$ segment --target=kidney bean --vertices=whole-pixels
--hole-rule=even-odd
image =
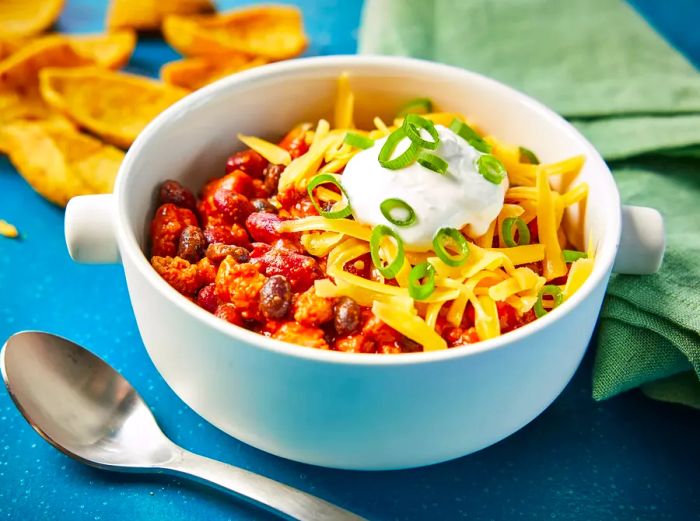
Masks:
[[[229,157],[226,164],[226,173],[228,174],[236,170],[240,170],[255,178],[263,178],[263,171],[268,164],[268,161],[266,160],[256,152],[252,150],[246,150],[244,151],[238,152]]]
[[[224,222],[231,223],[242,224],[250,213],[254,212],[255,209],[249,199],[244,195],[231,190],[225,187],[221,187],[213,193],[212,200],[215,209],[223,218]]]
[[[275,275],[267,279],[260,292],[260,309],[264,316],[269,319],[280,319],[284,317],[290,309],[292,290],[289,282],[283,275]]]
[[[250,259],[249,251],[245,248],[238,246],[219,243],[215,243],[213,244],[209,244],[206,251],[206,257],[214,263],[219,263],[229,256],[233,257],[238,263],[247,263]]]
[[[172,180],[167,180],[161,184],[159,195],[159,205],[170,203],[182,208],[186,208],[194,211],[196,207],[196,199],[190,190],[182,185],[178,181]]]
[[[204,254],[206,246],[206,239],[201,229],[196,226],[186,226],[183,230],[180,236],[177,254],[177,256],[189,261],[191,263],[196,263]]]
[[[246,247],[250,245],[250,239],[245,228],[235,224],[230,226],[207,226],[204,230],[204,234],[209,244],[221,243]]]
[[[196,299],[196,303],[201,307],[209,312],[214,313],[218,305],[218,299],[216,295],[215,283],[210,283],[199,290]]]
[[[277,215],[267,212],[252,212],[246,220],[246,228],[254,240],[259,242],[272,243],[281,238],[281,234],[278,230],[279,223],[283,222]]]
[[[264,182],[263,186],[267,192],[271,195],[276,194],[278,190],[278,185],[280,177],[286,166],[280,165],[276,165],[270,164],[264,169],[263,174]]]
[[[337,333],[343,336],[351,334],[359,329],[361,320],[361,308],[353,299],[343,296],[338,299],[334,307],[334,325]]]
[[[312,285],[314,281],[323,275],[315,259],[309,256],[282,249],[272,248],[261,256],[257,257],[251,256],[251,262],[259,266],[261,270],[266,276],[270,277],[274,275],[283,275],[290,283],[294,292],[301,292],[306,290]]]
[[[263,257],[266,253],[270,251],[272,247],[268,244],[260,242],[254,242],[251,246],[251,251],[250,255],[251,259]]]
[[[243,195],[224,188],[218,188],[213,196],[214,205],[227,223],[234,224],[240,224],[244,223],[246,219],[255,209],[249,199]]]
[[[270,203],[267,199],[263,198],[258,198],[251,200],[251,204],[252,203],[257,212],[263,212],[276,214],[278,210],[274,205]]]
[[[231,191],[239,193],[248,197],[252,197],[253,193],[253,178],[241,170],[235,170],[220,179],[217,189],[231,190]]]

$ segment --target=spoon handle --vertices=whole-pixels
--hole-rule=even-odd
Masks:
[[[246,470],[198,455],[182,449],[177,456],[167,463],[162,465],[161,469],[169,473],[194,479],[232,493],[239,498],[283,517],[301,521],[367,521],[361,517],[316,497],[284,484]]]

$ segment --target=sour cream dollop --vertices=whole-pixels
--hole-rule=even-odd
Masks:
[[[507,177],[499,184],[490,183],[478,171],[476,162],[482,154],[450,129],[440,125],[435,125],[440,141],[438,148],[430,152],[436,154],[448,163],[447,174],[441,175],[415,162],[407,167],[396,170],[386,169],[379,164],[378,156],[386,138],[377,140],[373,146],[356,154],[348,163],[341,178],[341,183],[346,192],[352,208],[354,218],[359,222],[372,226],[381,224],[389,226],[398,233],[407,248],[414,251],[426,251],[432,247],[432,240],[439,229],[445,227],[461,229],[468,225],[467,231],[470,236],[477,237],[486,233],[491,223],[501,211],[508,182]],[[398,198],[412,207],[417,217],[412,225],[404,227],[396,226],[386,219],[380,209],[381,202],[389,198]],[[403,152],[411,144],[406,137],[397,147],[395,155]]]

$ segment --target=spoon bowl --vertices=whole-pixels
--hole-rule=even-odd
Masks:
[[[0,352],[0,370],[11,397],[29,424],[45,439],[63,453],[83,463],[103,469],[127,472],[163,472],[191,478],[217,487],[255,505],[287,518],[312,521],[356,521],[362,518],[311,495],[257,474],[194,454],[176,445],[162,432],[148,406],[131,384],[102,359],[69,340],[48,333],[27,331],[18,333],[9,338]]]
[[[124,378],[101,359],[69,340],[42,332],[24,332],[13,336],[7,342],[0,356],[2,374],[14,401],[34,429],[53,446],[70,456],[92,466],[123,471],[133,467],[162,465],[173,458],[176,448],[162,433],[148,407],[138,393]]]

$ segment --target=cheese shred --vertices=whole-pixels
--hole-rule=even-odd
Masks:
[[[491,145],[493,155],[504,164],[510,182],[502,209],[485,234],[469,241],[469,255],[461,266],[446,265],[433,251],[412,251],[406,246],[403,264],[392,282],[388,283],[374,269],[368,278],[357,275],[351,267],[363,266],[369,257],[371,228],[351,218],[330,219],[315,215],[284,220],[277,226],[280,233],[298,234],[301,245],[310,255],[325,260],[326,278],[314,281],[314,291],[319,297],[334,298],[345,296],[370,309],[376,318],[429,351],[448,349],[443,329],[472,327],[480,340],[495,338],[502,333],[499,311],[504,305],[511,306],[519,317],[532,312],[542,287],[549,283],[560,286],[566,300],[582,286],[594,269],[594,242],[589,240],[588,257],[576,260],[569,267],[564,260],[561,250],[572,247],[561,225],[568,208],[582,202],[578,209],[584,208],[590,187],[584,182],[575,183],[585,160],[581,155],[559,161],[532,165],[520,156],[520,147],[503,143],[491,136],[485,136],[484,140]],[[339,77],[332,124],[322,118],[313,130],[309,125],[306,135],[309,151],[293,160],[285,149],[254,136],[238,135],[240,141],[272,163],[286,166],[279,179],[279,189],[303,191],[312,177],[319,173],[334,173],[342,180],[342,171],[359,149],[344,142],[348,130],[376,141],[394,131],[404,121],[398,118],[390,125],[375,116],[372,130],[357,130],[353,118],[355,98],[347,73]],[[411,297],[409,275],[413,267],[427,261],[434,270],[434,289],[430,295],[418,301]],[[531,239],[529,244],[508,247],[502,234],[503,222],[509,218],[518,218],[530,227]],[[434,123],[449,126],[455,118],[467,122],[462,114],[442,112],[422,115]],[[338,193],[321,186],[316,189],[316,198],[325,204],[338,205],[342,198]],[[394,258],[397,252],[393,241],[380,246],[380,256],[386,259]],[[11,237],[7,222],[0,221],[0,233]],[[469,237],[469,226],[463,231]],[[555,281],[565,276],[565,282]]]

